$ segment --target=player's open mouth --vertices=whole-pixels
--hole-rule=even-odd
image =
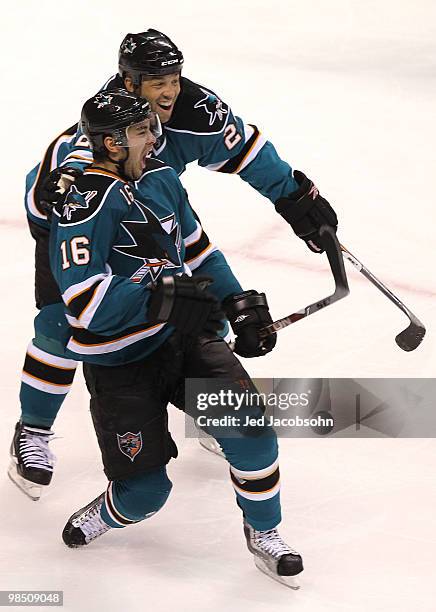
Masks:
[[[147,163],[147,159],[151,157],[152,155],[152,149],[151,149],[146,153],[144,154],[141,160],[141,166],[144,171],[145,168]]]
[[[170,103],[157,103],[157,104],[162,110],[167,111],[171,110],[173,106],[174,103],[172,102]]]

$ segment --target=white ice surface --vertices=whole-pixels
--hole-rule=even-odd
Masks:
[[[152,6],[140,1],[19,2],[2,7],[2,81],[1,106],[2,128],[0,203],[1,252],[2,414],[0,473],[6,474],[7,449],[18,412],[19,377],[26,345],[32,336],[33,298],[33,243],[25,226],[22,201],[24,175],[40,158],[48,141],[77,120],[81,104],[114,72],[119,42],[126,32],[156,27],[174,37],[186,55],[186,74],[216,90],[248,122],[256,123],[293,167],[304,169],[338,210],[341,240],[425,322],[428,332],[421,348],[407,355],[394,344],[394,337],[407,323],[406,317],[356,272],[349,270],[351,294],[346,300],[279,333],[278,348],[268,357],[244,363],[253,377],[436,377],[435,325],[436,321],[434,165],[436,69],[436,7],[433,1],[349,0],[177,2],[172,0]],[[151,520],[125,530],[110,533],[84,550],[70,551],[59,537],[67,517],[103,489],[105,482],[89,415],[87,393],[79,377],[56,423],[58,438],[52,445],[59,458],[52,486],[38,504],[24,498],[5,477],[0,478],[0,589],[64,589],[66,611],[142,609],[157,611],[255,611],[259,610],[433,612],[436,608],[435,440],[282,440],[281,445],[283,521],[280,532],[304,555],[306,569],[300,592],[292,592],[268,580],[255,569],[245,545],[225,464],[183,436],[183,415],[171,410],[172,427],[181,455],[168,469],[175,486],[167,506]],[[267,291],[274,317],[284,316],[325,295],[332,287],[324,259],[308,252],[262,198],[236,178],[191,168],[182,178],[210,236],[222,247],[244,286]]]

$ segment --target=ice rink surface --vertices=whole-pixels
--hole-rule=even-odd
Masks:
[[[436,537],[435,439],[346,439],[282,440],[281,447],[283,522],[279,531],[303,555],[306,567],[299,592],[292,592],[258,573],[247,550],[225,463],[202,450],[194,440],[185,439],[183,415],[171,409],[171,423],[181,456],[168,467],[175,486],[168,504],[153,520],[111,533],[82,551],[65,548],[59,535],[69,515],[104,489],[105,483],[82,380],[78,378],[55,426],[58,439],[51,444],[58,457],[53,484],[38,504],[28,500],[7,480],[8,446],[18,414],[19,379],[26,346],[33,335],[33,244],[26,228],[22,202],[24,175],[41,157],[49,141],[77,120],[82,103],[115,71],[118,45],[125,34],[155,27],[168,33],[185,52],[185,75],[214,89],[247,122],[255,123],[291,165],[306,172],[338,211],[340,239],[426,323],[428,333],[421,347],[408,355],[395,346],[394,336],[407,325],[407,318],[356,272],[348,268],[351,294],[347,299],[279,333],[277,349],[267,357],[244,363],[255,377],[436,377],[435,326],[436,322],[434,157],[436,73],[436,7],[433,1],[349,0],[177,2],[172,0],[154,5],[135,1],[18,2],[2,7],[2,115],[1,247],[2,415],[0,467],[1,542],[0,551],[0,589],[64,590],[64,610],[113,612],[133,608],[161,612],[293,610],[302,612],[359,611],[433,612],[436,608],[435,565]],[[272,209],[272,205],[235,177],[213,174],[193,166],[181,177],[210,236],[223,249],[244,287],[266,290],[274,317],[278,319],[327,294],[332,287],[325,259],[310,253]]]

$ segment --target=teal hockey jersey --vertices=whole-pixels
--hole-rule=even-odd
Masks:
[[[214,280],[209,289],[221,300],[242,290],[222,254],[209,240],[189,204],[186,194],[175,171],[159,160],[150,159],[142,177],[136,183],[129,183],[103,168],[90,166],[71,187],[62,205],[58,205],[54,211],[50,236],[50,256],[52,271],[61,292],[71,332],[64,355],[73,359],[108,365],[120,364],[139,359],[151,353],[175,330],[165,323],[156,323],[148,319],[147,306],[150,294],[150,283],[165,275],[191,273],[201,266],[202,273],[210,274]]]
[[[264,196],[273,202],[297,189],[290,165],[280,158],[272,144],[261,134],[256,126],[244,122],[240,117],[234,116],[230,107],[211,90],[181,76],[181,92],[177,100],[170,122],[163,126],[163,135],[155,145],[154,156],[174,168],[179,175],[183,173],[189,163],[197,161],[199,165],[213,171],[229,174],[236,174]],[[42,161],[27,175],[26,184],[25,206],[30,219],[43,226],[49,227],[46,216],[39,206],[39,190],[47,174],[55,168],[64,165],[83,168],[92,163],[92,153],[86,139],[77,128],[77,124],[54,140],[48,148]],[[108,80],[102,89],[109,90],[124,86],[121,77],[117,75]]]

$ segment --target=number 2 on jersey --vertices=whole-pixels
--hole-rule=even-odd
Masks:
[[[241,141],[242,137],[238,132],[236,126],[233,124],[229,124],[226,128],[224,132],[224,142],[229,151],[232,149]]]

